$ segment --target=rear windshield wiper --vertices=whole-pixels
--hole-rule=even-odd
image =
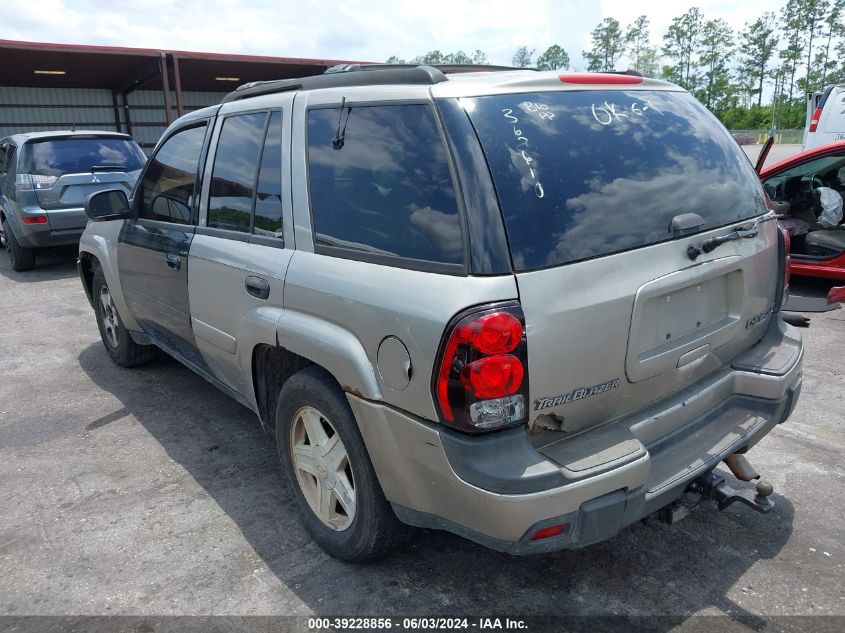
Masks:
[[[114,164],[116,165],[95,165],[90,167],[88,171],[95,172],[102,172],[117,171],[124,172],[129,171],[128,167],[125,165]]]
[[[700,247],[691,244],[688,246],[687,253],[690,259],[694,261],[703,253],[709,253],[725,243],[741,239],[753,238],[758,235],[758,228],[760,224],[767,221],[779,219],[781,216],[771,214],[759,218],[750,225],[736,228],[734,231],[722,236],[710,238],[704,241]]]

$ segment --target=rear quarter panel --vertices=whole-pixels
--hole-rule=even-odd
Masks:
[[[448,323],[455,314],[470,306],[518,298],[516,285],[513,275],[489,277],[463,277],[410,270],[297,251],[291,261],[285,280],[285,314],[278,323],[279,344],[323,366],[334,375],[344,389],[370,399],[381,400],[427,419],[437,419],[431,388],[432,374],[440,342]],[[379,345],[387,336],[395,336],[406,346],[411,360],[412,374],[409,384],[402,390],[391,389],[380,372],[377,360]]]

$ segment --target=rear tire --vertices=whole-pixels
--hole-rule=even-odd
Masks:
[[[8,220],[4,220],[2,225],[4,237],[5,247],[10,259],[14,271],[21,272],[29,271],[35,267],[35,249],[20,246],[9,225]]]
[[[108,354],[115,363],[123,367],[131,367],[147,363],[156,356],[157,348],[151,345],[141,345],[135,342],[125,327],[115,307],[102,270],[98,265],[93,277],[92,288],[92,295],[98,328],[104,345]]]
[[[281,390],[276,411],[276,438],[282,473],[300,508],[305,530],[330,555],[347,562],[367,562],[386,554],[406,539],[412,529],[397,519],[379,484],[355,419],[346,398],[329,373],[317,366],[311,366],[293,375]]]

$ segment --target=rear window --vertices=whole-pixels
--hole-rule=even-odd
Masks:
[[[526,270],[558,265],[636,248],[672,239],[669,229],[673,216],[694,211],[704,219],[704,231],[766,212],[759,181],[746,156],[718,121],[688,93],[649,91],[570,91],[490,96],[459,100],[476,128],[490,166],[503,212],[515,269]]]
[[[59,177],[65,174],[82,173],[113,170],[130,172],[142,169],[145,158],[140,149],[134,141],[117,138],[70,138],[39,141],[31,141],[26,144],[25,173]]]

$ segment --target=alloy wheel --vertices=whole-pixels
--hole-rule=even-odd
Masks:
[[[107,341],[112,348],[115,349],[119,346],[118,332],[119,322],[118,324],[117,312],[110,293],[106,286],[102,286],[100,291],[101,315],[103,326]]]
[[[292,461],[297,481],[303,494],[311,509],[323,524],[337,531],[342,531],[350,527],[354,519],[356,510],[356,496],[354,480],[348,454],[334,426],[321,412],[309,405],[298,410],[291,426],[290,448]]]

